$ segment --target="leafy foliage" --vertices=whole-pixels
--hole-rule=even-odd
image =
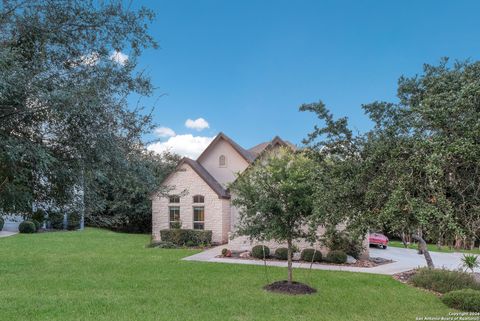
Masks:
[[[422,268],[417,271],[410,280],[413,285],[438,292],[442,293],[446,293],[451,291],[470,288],[480,290],[480,285],[471,274],[459,271],[452,271],[444,269],[434,269]]]
[[[3,229],[5,221],[4,220],[0,215],[0,231]]]
[[[332,251],[328,252],[325,259],[327,262],[339,264],[343,264],[347,262],[347,255],[344,251],[340,250],[330,250]]]
[[[272,240],[282,243],[287,243],[288,250],[289,282],[292,283],[292,256],[293,240],[301,238],[313,239],[314,233],[305,228],[309,223],[313,215],[315,163],[303,153],[295,152],[287,148],[281,148],[271,151],[240,175],[230,188],[233,195],[232,204],[239,209],[239,220],[237,226],[237,233],[259,241]]]
[[[459,290],[450,292],[446,294],[442,297],[442,301],[448,306],[452,308],[465,311],[476,312],[480,312],[480,291],[469,289],[465,289],[463,290]]]
[[[309,262],[321,262],[322,260],[322,253],[319,251],[311,248],[307,248],[307,249],[302,250],[301,255],[301,260]]]
[[[279,260],[288,260],[288,248],[282,247],[276,249],[274,255],[275,253],[275,258],[277,258]]]
[[[270,248],[264,245],[257,245],[252,248],[251,253],[252,257],[259,259],[261,259],[268,258],[270,255]]]
[[[137,69],[137,59],[145,48],[158,46],[147,32],[148,25],[154,16],[151,10],[141,7],[137,10],[119,0],[99,1],[64,0],[54,1],[31,0],[33,1],[9,0],[3,2],[0,20],[0,86],[1,90],[0,101],[0,207],[5,211],[28,214],[34,204],[48,204],[61,210],[76,210],[90,216],[93,225],[115,228],[136,225],[134,229],[143,231],[148,228],[145,217],[148,210],[148,194],[158,190],[158,171],[166,168],[152,169],[156,161],[145,150],[141,137],[152,129],[151,114],[141,106],[129,106],[128,101],[132,94],[140,97],[152,94],[153,88],[147,75]],[[117,58],[120,52],[128,53],[128,59],[124,61]]]
[[[56,229],[63,229],[64,227],[64,214],[59,211],[52,210],[48,212],[48,221],[51,228]]]
[[[35,233],[37,230],[35,224],[31,221],[24,221],[20,223],[18,228],[20,233],[27,234]]]
[[[212,231],[206,230],[179,229],[167,229],[165,230],[161,230],[160,233],[162,241],[170,242],[176,245],[183,246],[204,246],[212,244]]]
[[[363,251],[364,250],[362,242],[363,242],[363,237],[359,236],[353,238],[347,231],[340,231],[335,228],[329,227],[326,231],[322,237],[323,244],[330,250],[340,250],[353,257],[358,259]]]
[[[464,268],[469,269],[472,271],[470,272],[474,272],[474,269],[480,267],[480,262],[478,261],[478,257],[479,256],[475,255],[464,254],[461,260],[463,260],[462,261]]]

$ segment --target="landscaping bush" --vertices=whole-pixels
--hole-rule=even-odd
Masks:
[[[81,218],[81,214],[77,212],[72,212],[67,215],[67,229],[70,230],[76,230],[80,228]]]
[[[42,227],[45,221],[46,217],[46,212],[42,209],[37,209],[36,211],[32,213],[31,218],[32,221],[36,221],[38,222],[40,226],[38,227]]]
[[[480,291],[469,289],[464,289],[462,290],[458,290],[446,293],[442,298],[442,301],[448,306],[455,309],[472,312],[480,312]]]
[[[160,233],[162,241],[170,242],[176,245],[181,246],[201,246],[210,245],[212,241],[212,231],[204,230],[180,229],[167,229],[165,230],[161,230]]]
[[[410,280],[413,285],[438,292],[445,293],[456,290],[467,289],[471,289],[480,290],[480,285],[471,274],[459,271],[452,271],[444,269],[434,269],[422,268],[415,273]]]
[[[288,248],[287,248],[281,247],[283,248],[277,248],[275,251],[275,257],[280,260],[288,260]]]
[[[344,251],[338,250],[334,250],[332,251],[331,251],[327,254],[326,259],[329,262],[339,264],[343,264],[347,262],[347,255]]]
[[[34,223],[36,231],[37,231],[39,230],[41,226],[40,222],[36,221],[38,220],[33,219],[29,220]]]
[[[51,228],[56,229],[63,229],[64,227],[64,217],[63,213],[56,211],[51,211],[49,212],[48,213],[48,220],[50,224]]]
[[[306,248],[308,249],[304,249],[301,253],[301,260],[309,262],[312,262],[312,258],[314,262],[320,262],[322,259],[322,254],[320,251],[310,248]]]
[[[257,245],[252,248],[251,253],[252,256],[259,259],[268,258],[270,254],[270,250],[267,246],[261,245]]]
[[[4,220],[1,216],[0,218],[0,232],[3,228],[4,224]]]
[[[171,242],[160,241],[158,242],[153,242],[147,247],[156,248],[173,249],[177,248],[177,246]]]
[[[35,224],[31,221],[24,221],[20,223],[18,228],[20,233],[24,233],[28,234],[37,232],[36,231],[36,227]]]
[[[350,234],[345,231],[339,231],[333,228],[328,228],[323,237],[323,242],[326,247],[331,251],[335,251],[339,250],[345,252],[346,254],[358,259],[362,253],[364,249],[362,244],[363,240],[362,237],[357,237]]]

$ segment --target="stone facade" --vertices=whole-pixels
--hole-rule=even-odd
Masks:
[[[169,228],[170,224],[169,209],[170,206],[180,206],[180,219],[182,223],[182,228],[189,229],[193,229],[193,206],[204,206],[205,212],[205,230],[211,230],[213,237],[212,241],[216,243],[226,243],[228,240],[228,232],[226,228],[230,223],[230,218],[227,214],[230,210],[230,201],[225,199],[221,199],[203,179],[187,164],[183,164],[180,168],[163,183],[174,188],[170,193],[172,195],[180,195],[180,203],[169,203],[169,197],[164,197],[156,196],[152,198],[152,235],[154,240],[160,240],[160,230]],[[200,195],[204,196],[204,203],[193,203],[193,195]]]

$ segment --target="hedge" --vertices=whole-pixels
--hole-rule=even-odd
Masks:
[[[322,253],[318,250],[316,250],[312,248],[306,248],[308,249],[304,249],[301,253],[301,260],[308,262],[312,262],[312,258],[314,262],[318,262],[322,261]]]
[[[280,247],[282,248],[277,248],[275,251],[275,257],[279,260],[288,260],[288,248]]]
[[[270,251],[269,247],[262,245],[257,245],[253,247],[251,251],[251,255],[256,258],[261,259],[268,258],[270,254]]]
[[[480,312],[480,291],[469,289],[462,289],[464,290],[459,290],[446,293],[442,298],[442,301],[448,306],[455,309],[472,312]]]
[[[70,230],[76,230],[80,228],[81,218],[81,214],[77,212],[72,212],[67,215],[67,229]]]
[[[420,287],[442,293],[446,293],[452,291],[470,288],[471,289],[480,290],[480,284],[477,283],[473,275],[462,271],[452,271],[445,269],[435,269],[421,268],[413,275],[410,281],[415,287]]]
[[[1,216],[0,218],[0,232],[3,228],[4,224],[4,220]]]
[[[36,228],[35,224],[31,221],[24,221],[20,223],[18,228],[20,233],[24,233],[29,234],[34,233],[36,232]]]
[[[48,220],[51,226],[51,228],[56,229],[63,229],[64,227],[64,214],[60,212],[55,211],[51,211],[49,212],[48,213]]]
[[[333,250],[328,253],[326,257],[326,261],[333,263],[339,264],[343,264],[347,262],[347,255],[344,251],[338,250]]]
[[[160,235],[163,242],[170,242],[176,245],[183,246],[191,246],[210,245],[212,242],[212,231],[206,230],[180,229],[166,229],[160,231]]]

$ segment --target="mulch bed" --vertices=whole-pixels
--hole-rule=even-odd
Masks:
[[[285,294],[294,295],[312,294],[317,292],[317,290],[305,284],[298,282],[293,282],[290,284],[285,280],[281,281],[278,281],[265,286],[264,287],[265,290],[272,292]]]

